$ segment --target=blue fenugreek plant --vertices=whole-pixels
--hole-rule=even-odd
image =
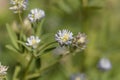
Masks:
[[[12,77],[12,80],[29,80],[41,77],[41,75],[44,71],[45,70],[49,68],[49,66],[46,67],[41,69],[42,62],[41,61],[41,56],[44,55],[45,55],[46,51],[48,52],[52,50],[55,51],[55,49],[60,48],[61,50],[65,49],[64,50],[63,54],[59,54],[63,56],[59,58],[55,61],[57,62],[64,56],[69,54],[73,54],[84,49],[85,49],[87,41],[87,37],[84,33],[80,33],[80,31],[75,37],[74,34],[72,32],[67,29],[59,30],[55,35],[55,39],[52,41],[48,42],[44,42],[42,31],[42,25],[44,21],[45,15],[45,11],[41,9],[38,8],[32,9],[26,18],[26,19],[23,18],[21,14],[23,13],[23,11],[27,9],[28,1],[29,0],[10,0],[11,5],[10,10],[14,10],[12,11],[16,14],[18,14],[19,22],[13,22],[12,26],[8,24],[6,25],[9,36],[11,40],[11,44],[10,45],[6,45],[7,48],[13,52],[10,53],[14,55],[16,60],[18,63],[15,67],[14,73]],[[4,76],[5,75],[8,68],[1,65],[0,66],[0,75]],[[55,52],[56,54],[59,52]],[[55,44],[57,45],[54,45]]]

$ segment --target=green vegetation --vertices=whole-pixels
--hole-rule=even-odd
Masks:
[[[31,79],[32,80],[70,80],[70,76],[76,73],[82,73],[86,74],[87,80],[120,80],[120,64],[118,63],[120,59],[120,48],[119,50],[120,44],[120,36],[119,38],[120,30],[120,8],[119,10],[120,4],[119,6],[120,1],[118,0],[58,0],[28,0],[28,6],[27,10],[22,13],[22,18],[25,19],[29,13],[31,9],[38,8],[39,8],[45,11],[45,15],[44,22],[41,29],[38,29],[37,35],[42,36],[39,38],[43,38],[43,42],[41,41],[42,46],[40,47],[44,47],[43,43],[47,43],[46,44],[50,42],[55,41],[54,35],[56,34],[58,30],[67,29],[71,31],[75,36],[79,32],[85,33],[87,36],[88,42],[85,49],[81,51],[76,52],[74,55],[68,55],[63,57],[54,55],[54,50],[53,50],[55,46],[60,46],[57,44],[53,44],[52,46],[46,47],[49,48],[44,51],[44,55],[40,56],[40,60],[36,61],[36,63],[31,64],[33,68],[34,67],[36,66],[41,68],[41,71],[39,75],[37,74],[28,76],[28,77],[35,76],[39,76],[39,77]],[[10,5],[8,0],[1,0],[0,3],[5,5],[0,5],[0,62],[4,65],[9,66],[8,73],[7,71],[8,80],[13,80],[12,76],[17,77],[21,77],[21,79],[13,79],[16,80],[22,80],[23,75],[22,77],[23,72],[19,72],[22,69],[26,66],[27,61],[24,61],[24,60],[21,54],[17,53],[16,49],[17,50],[19,51],[23,49],[18,49],[18,43],[24,46],[22,42],[15,40],[17,39],[16,35],[13,34],[11,30],[16,31],[16,30],[15,26],[14,28],[13,26],[15,22],[18,27],[19,25],[19,20],[18,15],[13,13],[13,11],[9,10]],[[97,66],[98,64],[99,59],[103,58],[104,57],[105,57],[109,59],[112,65],[111,69],[107,71],[103,71],[99,70]],[[26,32],[25,34],[29,37],[31,33],[30,33],[28,28],[25,28]],[[26,41],[26,36],[22,36],[23,41]],[[10,45],[14,46],[16,50],[13,49]],[[39,61],[41,62],[41,65],[38,65]],[[15,76],[17,75],[18,72],[19,74],[19,76]],[[37,25],[41,27],[41,24]],[[29,47],[27,47],[28,51],[29,51]],[[6,25],[7,23],[7,27],[6,29]],[[18,65],[22,65],[22,67],[20,66]],[[37,69],[35,69],[36,71],[37,73]],[[41,34],[38,33],[40,32]],[[11,37],[9,36],[12,35]]]

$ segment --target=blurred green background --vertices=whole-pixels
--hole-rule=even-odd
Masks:
[[[83,32],[87,34],[88,38],[88,43],[87,48],[83,51],[73,56],[68,56],[62,59],[61,62],[63,63],[58,63],[53,66],[45,73],[40,80],[69,80],[69,78],[72,74],[80,72],[81,73],[85,73],[87,76],[88,80],[120,80],[120,63],[119,65],[120,57],[120,35],[119,37],[120,31],[120,0],[58,0],[29,0],[28,10],[24,13],[24,18],[26,18],[31,9],[36,8],[40,8],[44,10],[45,10],[46,15],[44,24],[43,29],[43,35],[51,33],[55,34],[59,29],[68,29],[72,31],[75,35],[78,32]],[[10,22],[10,24],[17,19],[15,14],[11,11],[9,9],[9,0],[0,0],[0,62],[2,62],[2,64],[10,66],[8,72],[8,74],[12,74],[14,70],[14,67],[17,61],[15,61],[15,57],[11,54],[12,52],[5,48],[5,45],[10,43],[9,37],[6,28],[5,24]],[[110,71],[106,72],[100,72],[97,68],[96,66],[99,59],[104,56],[110,59],[110,60],[112,64],[112,68]],[[54,60],[51,51],[51,53],[45,56],[43,56],[42,61],[43,61],[43,65],[48,64]],[[54,39],[54,34],[53,37]],[[52,70],[52,75],[51,73]]]

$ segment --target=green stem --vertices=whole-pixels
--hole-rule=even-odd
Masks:
[[[21,24],[23,24],[22,17],[21,18],[21,13],[19,11],[18,16]]]
[[[43,27],[43,24],[45,19],[42,20],[42,21],[41,20],[39,24],[37,24],[39,27],[36,27],[36,31],[35,33],[37,36],[41,36],[42,33],[42,27]],[[40,25],[39,25],[40,24]]]
[[[26,77],[28,73],[31,66],[31,64],[34,58],[32,55],[31,58],[26,68],[23,80],[26,80]]]
[[[40,77],[41,73],[43,73],[43,72],[51,67],[56,64],[59,63],[60,59],[58,60],[57,60],[52,64],[47,67],[46,67],[41,70],[27,76],[26,79],[30,79],[38,77]],[[65,57],[70,54],[67,52],[66,55],[62,56],[63,59]],[[60,56],[60,58],[61,58],[61,57]]]
[[[20,40],[22,40],[23,30],[24,24],[23,26],[23,22],[20,11],[18,14],[19,20],[21,24],[21,28],[20,35]]]
[[[86,7],[88,4],[88,0],[82,0],[83,7]]]
[[[5,80],[8,80],[7,76],[6,75]]]
[[[36,55],[38,56],[42,55],[41,52],[43,52],[45,48],[57,42],[55,41],[50,43],[49,43],[44,46],[38,50],[40,53]]]
[[[40,73],[35,73],[28,75],[26,78],[27,80],[38,77],[40,76]]]
[[[40,74],[44,71],[48,69],[60,61],[58,60],[51,65],[43,69],[38,72],[31,74],[26,77],[26,79],[30,79],[38,77],[40,77]]]
[[[17,79],[19,72],[20,74],[21,68],[21,67],[17,65],[15,68],[15,69],[12,80],[18,80],[18,77]]]

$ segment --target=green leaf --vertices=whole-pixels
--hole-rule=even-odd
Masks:
[[[71,13],[72,11],[71,7],[69,6],[71,5],[66,4],[64,0],[60,0],[58,4],[57,2],[57,7],[59,8],[67,13]]]
[[[106,1],[102,0],[89,0],[88,2],[88,6],[96,6],[103,7],[105,5]]]
[[[14,47],[10,45],[6,45],[6,49],[7,48],[12,51],[16,53],[21,53],[19,51],[14,48]]]
[[[81,5],[80,0],[66,0],[66,3],[74,10],[79,9],[80,5]],[[74,3],[74,4],[73,5],[73,3]]]
[[[21,69],[20,66],[16,66],[15,69],[13,76],[13,80],[20,80],[17,78],[19,73]]]
[[[52,47],[48,48],[45,50],[44,49],[44,53],[46,53],[55,49],[57,47]]]
[[[32,49],[30,47],[26,46],[26,44],[25,43],[21,41],[17,41],[17,42],[25,47],[28,51],[32,51]]]
[[[38,77],[40,77],[41,73],[40,75],[40,72],[36,72],[38,73],[34,73],[27,75],[26,79],[28,80],[31,79]]]
[[[25,59],[23,55],[21,54],[20,53],[20,52],[16,50],[13,46],[9,45],[6,45],[6,49],[7,48],[12,51],[14,52],[10,53],[12,52],[9,53],[15,58],[15,60],[21,64],[22,64],[23,68],[24,66],[25,68],[27,61],[25,61]]]
[[[13,30],[12,29],[9,25],[10,24],[6,24],[6,29],[7,27],[8,34],[10,38],[12,43],[16,49],[19,49],[17,42],[17,37]]]

